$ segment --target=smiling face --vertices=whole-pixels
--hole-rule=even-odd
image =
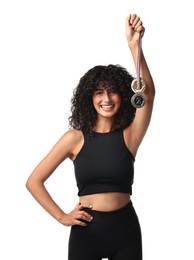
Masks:
[[[98,116],[98,120],[100,117],[107,118],[112,118],[115,116],[119,109],[121,104],[121,99],[120,94],[119,94],[117,89],[113,86],[109,86],[106,84],[105,86],[103,85],[98,86],[93,95],[93,103],[94,107],[97,112]]]

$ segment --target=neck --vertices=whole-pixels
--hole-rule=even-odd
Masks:
[[[113,131],[115,128],[115,123],[114,125],[113,121],[108,120],[104,119],[106,120],[98,120],[96,123],[96,124],[93,129],[94,131],[104,133]]]

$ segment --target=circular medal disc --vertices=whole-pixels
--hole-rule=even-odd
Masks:
[[[145,102],[145,98],[144,97],[141,93],[137,93],[133,95],[131,99],[131,101],[132,105],[136,108],[140,108],[144,106]]]
[[[144,80],[142,79],[140,79],[140,88],[138,88],[138,80],[136,79],[134,79],[131,84],[131,89],[132,89],[134,93],[143,92],[145,90],[146,86],[146,84]]]

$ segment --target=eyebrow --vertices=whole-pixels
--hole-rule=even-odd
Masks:
[[[118,88],[114,86],[102,86],[100,85],[99,87],[98,85],[94,91],[105,91],[103,90],[112,91],[118,91]]]

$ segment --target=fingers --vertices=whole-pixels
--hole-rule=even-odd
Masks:
[[[92,221],[93,217],[85,211],[82,209],[86,208],[90,208],[91,210],[92,206],[93,205],[87,205],[78,203],[75,208],[74,211],[74,215],[75,225],[86,226],[87,226],[87,223],[83,222],[84,221],[88,222]]]
[[[88,226],[87,225],[85,222],[78,220],[76,220],[74,225],[78,225],[84,227]]]
[[[143,28],[143,23],[140,18],[140,17],[135,14],[130,14],[127,18],[127,25],[132,27],[135,31],[139,33],[140,33],[141,31],[142,37],[145,30],[144,26]]]
[[[79,202],[71,212],[67,214],[65,213],[60,217],[59,222],[64,225],[67,226],[72,226],[76,225],[83,226],[87,226],[87,222],[88,222],[92,221],[93,217],[83,209],[90,208],[91,210],[92,206],[91,205],[87,205],[83,204],[81,206]]]
[[[85,222],[91,222],[93,218],[91,215],[84,211],[80,211],[77,213],[76,220],[76,225],[85,226],[87,226],[87,223]]]
[[[92,206],[93,205],[88,205],[81,203],[83,204],[79,203],[75,206],[80,209],[86,208],[90,208],[91,210]]]
[[[82,211],[78,211],[76,217],[78,219],[85,220],[83,221],[88,221],[88,222],[92,220],[93,219],[92,216],[85,211],[84,210]]]

